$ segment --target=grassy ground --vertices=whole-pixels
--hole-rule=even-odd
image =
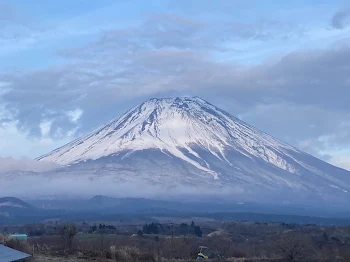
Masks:
[[[31,262],[113,262],[113,260],[103,259],[102,258],[90,259],[74,257],[55,257],[47,255],[39,255],[32,258]],[[167,262],[181,262],[196,261],[194,260],[171,260],[163,259],[160,261]],[[242,262],[242,260],[237,260],[237,262]]]
[[[115,241],[119,239],[131,238],[131,236],[130,235],[126,236],[125,235],[107,234],[89,234],[85,233],[87,234],[79,234],[75,237],[80,241],[83,241],[100,240],[102,239],[106,241]],[[162,238],[170,238],[172,237],[168,235],[164,235],[158,234],[157,235],[151,234],[143,234],[143,238],[146,239],[154,239],[155,237]],[[172,238],[177,239],[191,238],[192,239],[196,237],[192,236],[175,236]]]
[[[111,234],[102,234],[104,235],[96,234],[79,234],[75,237],[80,241],[88,241],[96,239],[99,239],[104,238],[102,239],[112,241],[117,239],[118,238],[122,238],[126,236]]]
[[[112,260],[101,259],[91,260],[82,258],[72,257],[56,257],[45,255],[37,255],[39,256],[35,256],[32,261],[35,262],[84,262],[94,262],[98,261],[103,262],[109,262]]]

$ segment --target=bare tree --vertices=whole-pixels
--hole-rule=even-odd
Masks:
[[[64,247],[70,251],[72,251],[75,238],[78,232],[75,224],[64,224],[61,228],[60,230],[61,236],[64,242]]]
[[[275,241],[275,246],[277,250],[277,251],[283,258],[288,260],[289,261],[303,261],[308,258],[312,257],[314,255],[314,251],[311,244],[306,238],[306,236],[290,236],[286,235],[281,237]]]

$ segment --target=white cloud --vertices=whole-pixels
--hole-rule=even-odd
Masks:
[[[330,163],[334,165],[345,169],[350,171],[350,155],[340,155],[336,156],[333,156],[329,161]]]
[[[55,132],[54,135],[54,137],[59,138],[63,136],[62,128],[60,127],[58,127]]]
[[[73,138],[68,136],[64,136],[57,139],[53,139],[48,136],[39,138],[30,136],[29,132],[25,130],[18,129],[18,120],[12,120],[4,123],[0,123],[0,156],[7,157],[7,156],[20,157],[28,156],[33,157],[37,157],[46,153],[66,143],[70,142]],[[44,124],[42,131],[44,135],[48,135],[48,124]]]
[[[306,139],[301,141],[300,140],[297,144],[297,147],[301,149],[302,150],[308,150],[311,146],[312,148],[313,141],[310,139]]]
[[[31,157],[35,158],[51,151],[69,142],[75,138],[78,127],[74,127],[65,132],[60,126],[57,125],[54,119],[45,119],[40,122],[38,128],[39,132],[38,135],[31,135],[31,129],[22,127],[20,122],[21,120],[17,119],[17,112],[8,110],[4,104],[0,105],[0,157],[6,157],[10,156],[19,158],[22,157]]]
[[[77,127],[75,128],[74,128],[68,131],[67,134],[68,137],[73,137],[76,133],[78,129],[78,127]]]
[[[40,128],[42,137],[46,137],[50,135],[51,128],[52,122],[53,121],[45,120],[41,122],[39,126]]]
[[[0,96],[4,90],[3,88],[10,86],[12,84],[10,82],[6,82],[0,81],[0,88],[2,88],[0,91],[1,91]]]
[[[78,109],[68,111],[67,114],[67,115],[69,119],[72,123],[76,123],[81,117],[83,113],[83,110],[79,108],[76,108]]]

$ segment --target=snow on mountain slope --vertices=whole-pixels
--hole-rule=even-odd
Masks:
[[[176,178],[167,175],[167,179],[175,179],[184,181],[190,177],[195,179],[196,173],[201,174],[196,180],[203,179],[203,174],[208,174],[207,181],[220,181],[221,183],[234,185],[241,184],[267,187],[272,191],[275,187],[288,188],[293,190],[339,192],[345,193],[349,190],[350,180],[350,172],[334,167],[274,138],[234,117],[200,98],[179,98],[151,99],[133,108],[123,115],[91,133],[45,155],[37,159],[55,162],[62,165],[77,166],[87,172],[89,163],[101,163],[101,159],[110,159],[119,168],[112,171],[99,164],[99,173],[109,173],[122,177],[126,172],[123,168],[128,163],[128,172],[136,173],[136,176],[150,176],[150,180],[154,181],[159,174],[166,173],[168,169]],[[183,174],[182,167],[189,172],[187,177]],[[154,152],[159,152],[165,157],[162,157]],[[135,176],[127,175],[128,179]],[[162,176],[164,184],[166,179]],[[153,161],[158,161],[156,166]]]
[[[4,208],[8,207],[15,208],[32,208],[32,206],[25,202],[19,199],[12,197],[2,197],[4,198],[0,198],[0,208]]]
[[[220,160],[228,162],[224,150],[230,147],[249,157],[256,156],[271,164],[294,173],[295,169],[275,152],[284,152],[285,149],[297,151],[297,150],[274,139],[268,135],[257,130],[199,98],[177,98],[175,99],[152,99],[132,109],[120,118],[112,121],[107,125],[90,134],[39,158],[39,160],[45,160],[63,164],[70,164],[89,159],[96,159],[126,150],[134,151],[154,148],[162,150],[165,154],[169,153],[183,160],[200,169],[216,175],[207,164],[202,165],[186,156],[180,148],[185,149],[196,157],[202,159],[190,146],[196,145],[202,147],[209,151]]]

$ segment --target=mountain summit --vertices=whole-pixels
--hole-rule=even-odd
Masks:
[[[261,132],[198,97],[192,98],[179,98],[151,99],[133,108],[121,117],[112,121],[105,126],[46,155],[42,156],[39,160],[46,160],[62,164],[71,164],[86,160],[95,160],[107,156],[127,151],[127,156],[136,151],[151,149],[161,150],[164,154],[176,157],[203,171],[208,172],[218,179],[218,174],[210,168],[209,164],[198,154],[196,149],[204,150],[219,160],[234,166],[227,158],[225,150],[234,150],[246,156],[257,157],[281,169],[295,172],[294,168],[290,165],[278,154],[281,150],[286,149],[298,152],[297,150],[272,138],[268,135]]]
[[[335,167],[309,155],[247,124],[235,117],[200,98],[175,98],[151,99],[133,108],[120,117],[113,120],[106,125],[81,138],[76,140],[41,157],[37,160],[45,160],[58,163],[66,166],[65,170],[83,171],[89,173],[110,175],[121,181],[127,180],[132,181],[145,180],[151,183],[170,185],[185,185],[198,186],[204,184],[208,186],[223,186],[244,192],[302,192],[319,196],[329,195],[343,197],[347,197],[350,189],[350,172]]]

